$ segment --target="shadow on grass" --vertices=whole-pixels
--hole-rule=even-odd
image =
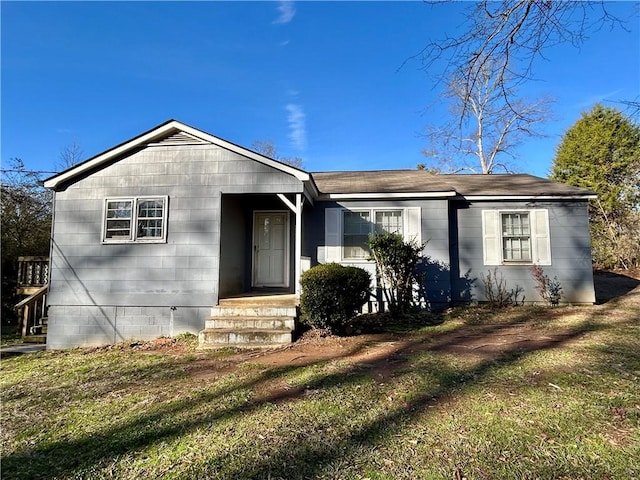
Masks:
[[[363,372],[361,364],[350,365],[348,360],[362,351],[366,345],[337,357],[346,359],[344,368],[312,378],[302,387],[276,390],[250,398],[247,392],[259,385],[276,380],[284,380],[293,373],[300,372],[309,365],[283,367],[256,373],[243,380],[210,390],[196,391],[187,398],[156,407],[151,411],[105,429],[101,432],[70,440],[58,440],[4,456],[2,464],[4,478],[43,478],[83,476],[89,468],[110,463],[123,455],[136,452],[219,422],[237,419],[270,405],[301,400],[307,391],[351,385],[359,381]],[[251,479],[268,478],[314,478],[323,472],[327,465],[339,463],[357,455],[362,448],[370,448],[401,433],[407,423],[430,412],[430,408],[488,378],[499,368],[506,367],[533,352],[558,348],[587,333],[609,327],[603,322],[608,310],[606,306],[580,325],[562,332],[550,333],[543,339],[508,343],[486,353],[485,358],[466,367],[454,366],[444,358],[437,358],[428,366],[436,380],[407,401],[388,408],[383,413],[352,427],[348,433],[331,442],[321,442],[295,437],[273,447],[265,454],[239,462],[226,462],[232,446],[223,453],[203,459],[197,465],[200,475],[209,471],[210,477]],[[453,351],[460,347],[466,325],[455,330],[429,335],[410,336],[406,341],[398,342],[382,356],[367,359],[367,373],[383,372],[388,376],[406,372],[423,373],[424,365],[416,366],[412,360],[417,353]],[[488,342],[499,333],[520,323],[518,318],[509,323],[476,328],[476,335]],[[217,473],[221,465],[227,466],[222,477]],[[341,413],[332,414],[339,423]]]
[[[114,365],[104,360],[105,356],[118,355],[113,353],[87,353],[87,364],[75,365],[69,356],[64,352],[41,352],[33,355],[39,355],[38,359],[43,363],[42,368],[38,370],[39,377],[30,387],[34,389],[38,388],[39,382],[46,381],[46,376],[56,375],[58,379],[55,387],[46,389],[47,402],[63,404],[71,398],[75,401],[84,400],[96,400],[113,391],[115,385],[120,390],[138,387],[145,383],[152,383],[157,387],[188,375],[173,358],[163,357],[161,361],[155,361],[142,357],[140,363],[132,364]],[[14,383],[6,382],[4,386],[3,400],[8,401],[20,398],[24,394],[18,389],[13,391]],[[83,388],[79,389],[74,380],[74,375],[86,379],[83,383]],[[20,361],[17,357],[3,358],[3,362]],[[73,356],[78,353],[71,351]]]
[[[609,271],[594,271],[594,285],[597,304],[603,304],[617,298],[623,297],[640,285],[640,280],[623,274]]]

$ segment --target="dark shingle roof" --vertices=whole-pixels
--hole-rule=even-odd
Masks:
[[[500,174],[496,175],[443,175],[445,181],[453,186],[458,193],[464,196],[517,196],[522,195],[551,196],[584,196],[595,195],[591,191],[543,178],[527,174]]]
[[[353,171],[331,172],[316,172],[311,174],[318,188],[321,193],[398,193],[439,192],[453,192],[453,187],[437,176],[424,171],[414,170],[385,170],[381,171]]]
[[[454,192],[463,196],[498,196],[502,197],[517,196],[585,196],[594,195],[591,191],[527,174],[508,174],[480,175],[450,174],[437,175],[418,170],[384,170],[378,171],[316,172],[311,174],[318,189],[321,194],[399,193],[441,193],[450,195]]]

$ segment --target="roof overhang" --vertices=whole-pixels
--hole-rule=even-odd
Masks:
[[[226,149],[291,175],[300,180],[309,183],[310,175],[304,171],[277,161],[253,151],[184,124],[175,120],[171,120],[147,132],[89,159],[86,161],[45,180],[44,184],[46,188],[54,189],[71,181],[75,178],[97,169],[136,149],[146,146],[172,133],[180,131],[199,139]]]
[[[452,191],[447,191],[443,192],[395,192],[391,193],[387,192],[383,193],[377,193],[373,192],[369,193],[338,193],[320,194],[318,199],[325,200],[351,200],[374,199],[384,200],[389,199],[404,199],[429,198],[452,197],[456,195],[456,192]]]
[[[475,201],[493,201],[516,200],[522,201],[541,200],[579,200],[596,199],[598,195],[592,194],[587,194],[583,195],[460,195],[464,200]]]

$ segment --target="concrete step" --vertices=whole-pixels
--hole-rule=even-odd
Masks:
[[[42,317],[39,322],[38,324],[31,326],[29,330],[30,330],[29,335],[33,336],[36,335],[45,335],[46,337],[47,331],[48,321],[48,317]],[[39,343],[41,342],[37,342],[35,343]]]
[[[267,316],[220,316],[216,317],[212,317],[205,322],[205,329],[227,329],[244,330],[248,329],[257,330],[287,330],[291,331],[295,329],[295,319],[291,316],[275,316],[271,317]]]
[[[240,305],[236,306],[226,305],[213,306],[211,310],[211,317],[290,317],[295,318],[297,315],[297,307],[273,306],[254,306]]]
[[[25,343],[40,344],[46,344],[46,334],[36,334],[32,335],[27,335],[22,337],[22,341]]]
[[[224,306],[233,306],[238,307],[247,306],[251,307],[260,306],[283,307],[295,307],[298,302],[294,294],[273,294],[275,295],[250,293],[233,297],[223,298],[219,300],[219,305]]]
[[[292,341],[292,330],[254,329],[241,330],[233,329],[206,329],[199,332],[199,349],[218,348],[227,346],[238,347],[266,347],[291,343]]]
[[[210,318],[205,321],[205,329],[199,333],[199,349],[218,348],[226,346],[243,347],[264,347],[281,345],[291,343],[295,326],[295,320],[298,314],[295,295],[256,295],[250,294],[221,300],[219,305],[212,307]]]

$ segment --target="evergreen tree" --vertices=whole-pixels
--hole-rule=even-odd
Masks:
[[[558,146],[551,173],[552,179],[591,190],[598,194],[598,199],[590,202],[590,215],[594,262],[599,267],[611,268],[616,267],[627,268],[640,265],[640,176],[640,127],[617,109],[596,105],[591,111],[586,113],[566,132]]]

